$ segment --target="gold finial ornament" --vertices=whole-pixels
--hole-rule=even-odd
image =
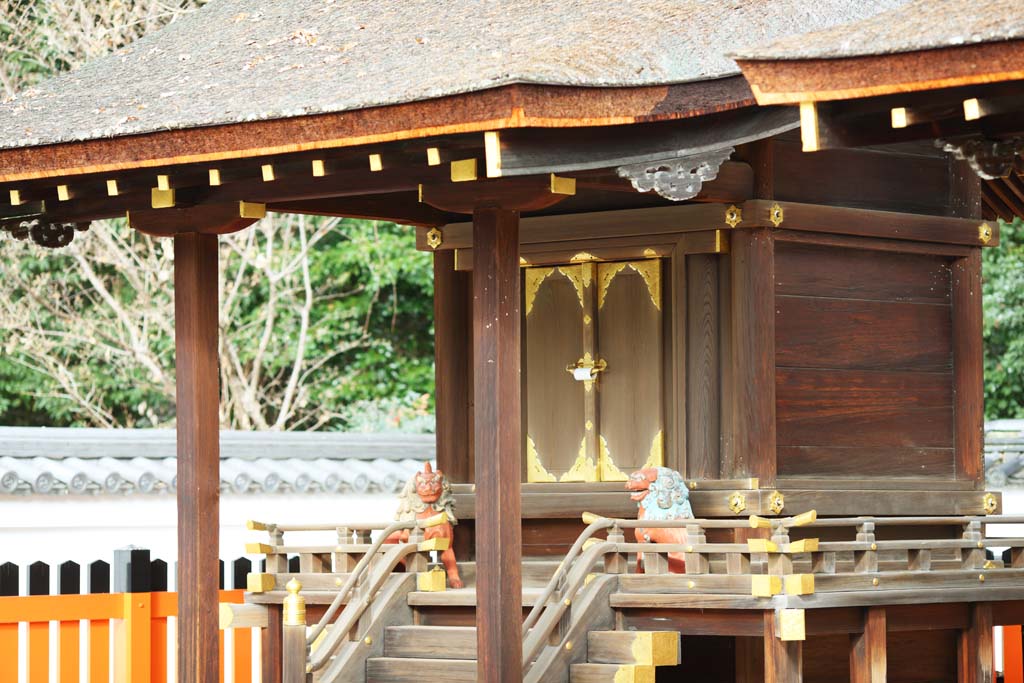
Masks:
[[[982,244],[988,244],[991,242],[993,235],[992,227],[987,223],[981,223],[978,228],[978,236]]]
[[[774,203],[769,210],[769,219],[773,226],[777,228],[781,225],[784,219],[784,213],[782,208],[778,203]]]
[[[733,492],[728,498],[728,506],[731,511],[736,514],[742,513],[746,508],[745,496],[738,492]]]
[[[443,239],[441,231],[436,227],[429,230],[426,234],[426,243],[430,249],[435,250],[441,246]]]
[[[783,494],[776,490],[769,495],[768,502],[769,510],[775,514],[780,514],[784,508],[785,502]]]
[[[730,205],[725,212],[725,221],[730,227],[735,228],[742,220],[742,211],[736,205]]]
[[[283,624],[286,626],[306,626],[306,609],[305,598],[299,594],[303,585],[297,579],[293,578],[286,585],[286,589],[288,593],[283,602]]]
[[[998,507],[998,502],[995,495],[991,493],[985,493],[982,499],[983,508],[986,514],[991,514],[995,513]]]

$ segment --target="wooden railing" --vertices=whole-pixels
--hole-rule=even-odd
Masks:
[[[984,537],[983,525],[1024,524],[1024,517],[869,517],[817,519],[814,511],[793,517],[768,519],[755,516],[739,520],[696,519],[665,521],[605,518],[584,514],[586,527],[538,598],[523,624],[523,665],[526,672],[546,646],[559,646],[563,633],[572,627],[572,608],[592,573],[619,574],[619,592],[654,596],[663,604],[665,595],[694,596],[713,594],[720,597],[716,607],[756,608],[759,600],[767,602],[776,595],[795,597],[817,594],[822,607],[821,593],[835,594],[833,602],[855,604],[857,599],[842,593],[898,589],[943,590],[1000,586],[1021,587],[1024,580],[1024,538]],[[875,530],[882,526],[915,527],[960,527],[960,538],[893,540],[877,540]],[[638,528],[686,528],[688,542],[681,544],[625,543],[624,530]],[[740,529],[746,527],[763,530],[758,538],[751,538],[745,543],[708,543],[705,532],[712,529]],[[851,540],[821,541],[816,538],[790,539],[790,531],[798,527],[851,530]],[[686,574],[668,574],[668,553],[683,554]],[[1007,559],[985,557],[988,548],[1007,548]],[[643,557],[643,574],[636,573],[637,557]],[[596,536],[606,530],[607,538]]]
[[[51,623],[57,623],[56,646],[58,650],[56,680],[76,682],[80,680],[80,660],[84,659],[89,681],[108,681],[113,670],[115,681],[130,681],[134,683],[163,683],[174,679],[175,652],[173,626],[168,619],[177,616],[177,594],[169,592],[0,597],[0,681],[19,681],[19,651],[27,649],[27,680],[31,683],[46,683],[50,680],[51,642]],[[234,675],[229,678],[237,683],[254,681],[252,628],[233,628],[225,646],[225,630],[221,631],[221,653],[220,680],[224,682],[226,669]],[[221,603],[242,603],[243,590],[220,591]],[[81,629],[86,631],[87,650],[83,659],[80,652]],[[20,624],[27,624],[27,643],[20,639]]]

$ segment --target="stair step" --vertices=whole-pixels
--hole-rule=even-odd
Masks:
[[[626,664],[610,664],[584,663],[572,665],[570,671],[570,683],[655,683],[655,667],[649,666]]]
[[[367,683],[421,683],[432,678],[437,678],[448,683],[475,683],[477,675],[477,664],[475,660],[379,657],[367,660],[366,675]]]
[[[435,659],[441,658],[454,659],[475,660],[477,650],[476,629],[472,627],[452,626],[395,626],[386,628],[384,652],[387,657],[397,657]]]
[[[631,664],[653,666],[674,666],[680,663],[680,633],[673,631],[593,631],[588,634],[588,661],[593,663],[616,664]]]

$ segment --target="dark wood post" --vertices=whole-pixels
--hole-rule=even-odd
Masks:
[[[764,683],[802,683],[802,641],[784,641],[779,637],[782,631],[778,611],[765,610],[763,614],[764,624]]]
[[[174,236],[176,367],[177,402],[178,602],[178,680],[184,683],[201,683],[218,680],[219,652],[218,622],[219,544],[219,423],[218,316],[218,243],[216,234],[185,233]]]
[[[885,607],[869,607],[864,610],[863,632],[851,634],[850,665],[850,683],[885,683],[887,676],[886,623],[887,623]]]
[[[970,608],[970,626],[960,631],[958,642],[958,683],[988,683],[993,680],[993,622],[992,603],[971,603]]]
[[[437,465],[453,482],[464,483],[470,481],[469,414],[468,404],[470,388],[467,358],[472,354],[468,338],[469,322],[469,275],[455,270],[455,250],[443,250],[434,252],[434,299],[436,406],[437,424],[436,429]]]
[[[476,526],[478,681],[520,683],[522,679],[521,504],[520,320],[520,273],[518,249],[519,212],[490,206],[477,207],[473,217],[473,328],[474,350]]]

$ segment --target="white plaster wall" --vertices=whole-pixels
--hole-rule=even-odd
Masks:
[[[0,496],[0,563],[11,562],[24,566],[37,560],[55,565],[71,559],[83,565],[98,559],[112,562],[114,550],[129,545],[150,549],[152,559],[162,559],[172,565],[176,557],[176,499],[172,494],[139,495],[55,496]],[[266,541],[267,533],[245,530],[247,519],[279,523],[333,523],[359,521],[386,521],[392,518],[398,502],[394,494],[289,494],[221,495],[220,558],[228,560],[243,556],[245,542]],[[286,534],[287,544],[317,543],[330,544],[336,542],[333,532],[316,534]],[[56,570],[50,572],[52,581],[56,581]]]

